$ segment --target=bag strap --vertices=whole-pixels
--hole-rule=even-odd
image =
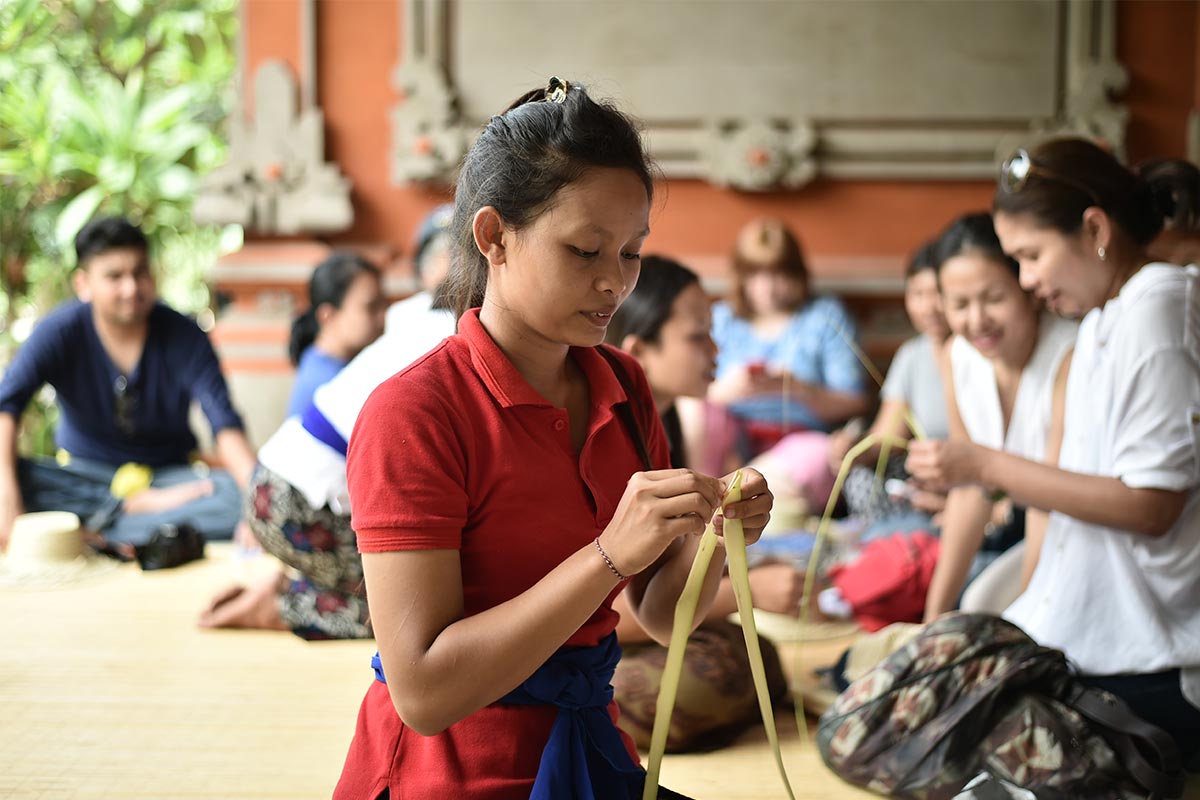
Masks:
[[[1155,798],[1173,798],[1182,795],[1184,779],[1180,754],[1174,741],[1167,733],[1136,716],[1124,701],[1108,692],[1075,683],[1063,701],[1090,721],[1097,723],[1102,728],[1099,732],[1116,752],[1122,764],[1134,779]],[[1138,746],[1139,741],[1148,746],[1158,765],[1151,764]]]
[[[653,464],[650,458],[645,439],[633,409],[633,398],[639,394],[633,387],[626,370],[619,360],[617,356],[604,345],[598,345],[595,349],[608,363],[621,386],[626,398],[625,402],[616,405],[615,409],[621,419],[634,443],[645,470],[649,471],[653,469]]]

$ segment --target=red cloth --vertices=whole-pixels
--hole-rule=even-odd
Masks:
[[[347,471],[355,527],[361,552],[448,548],[461,550],[465,614],[476,614],[521,594],[578,549],[589,545],[610,521],[631,474],[643,468],[632,440],[613,408],[625,395],[608,362],[590,348],[572,348],[571,354],[588,379],[592,404],[587,439],[578,457],[574,454],[566,412],[550,405],[528,385],[483,329],[474,311],[460,321],[459,333],[380,386],[365,404],[349,444]],[[528,799],[544,745],[557,712],[554,707],[491,705],[430,738],[405,730],[383,684],[372,682],[361,707],[357,729],[334,798],[375,798],[386,786],[394,799],[463,797],[491,800]],[[654,464],[669,464],[668,444],[644,377],[635,360],[618,353],[641,397],[635,407]],[[616,627],[617,615],[610,606],[620,586],[566,644],[593,646]],[[633,741],[622,734],[632,757],[638,759]],[[615,702],[608,708],[615,721]]]
[[[837,565],[829,570],[829,578],[853,610],[855,618],[865,630],[875,631],[895,622],[920,622],[923,617],[926,598],[940,549],[940,540],[924,531],[917,531],[874,540],[865,546],[857,559],[847,564]]]

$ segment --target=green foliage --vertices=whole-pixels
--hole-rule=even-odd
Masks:
[[[199,311],[210,303],[203,275],[219,254],[223,232],[195,225],[190,211],[200,177],[225,160],[226,146],[220,126],[229,109],[238,0],[0,0],[0,366],[29,327],[13,323],[41,313],[67,296],[74,255],[71,244],[77,230],[97,213],[126,215],[145,230],[159,266],[160,289],[166,300],[187,313]]]

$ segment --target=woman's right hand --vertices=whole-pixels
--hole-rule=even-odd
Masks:
[[[644,570],[656,561],[673,541],[682,536],[701,534],[716,510],[720,507],[725,488],[719,480],[688,469],[672,469],[635,473],[630,479],[611,521],[600,536],[601,545],[613,564],[622,574],[631,576]]]

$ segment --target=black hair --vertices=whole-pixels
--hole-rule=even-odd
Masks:
[[[582,86],[571,84],[562,97],[562,84],[548,101],[546,89],[532,90],[516,100],[506,111],[490,120],[467,153],[457,181],[454,219],[450,228],[453,239],[451,267],[443,293],[458,314],[482,304],[487,285],[488,262],[474,244],[473,217],[482,207],[493,206],[505,223],[518,229],[531,223],[549,208],[559,190],[575,181],[591,167],[628,168],[643,182],[649,198],[653,192],[652,168],[634,121],[609,103],[593,101]]]
[[[615,313],[606,333],[606,342],[618,347],[628,335],[635,335],[647,343],[658,344],[662,329],[669,318],[676,298],[692,285],[700,285],[700,279],[696,273],[674,260],[660,255],[643,256],[639,277],[634,290]],[[681,468],[687,464],[681,424],[676,407],[673,403],[661,417],[668,442],[671,467]]]
[[[1019,264],[1005,253],[995,232],[991,214],[984,212],[974,212],[963,215],[952,222],[943,232],[934,244],[932,256],[939,274],[947,261],[956,256],[969,252],[978,253],[1008,268],[1015,278],[1019,278]]]
[[[109,250],[130,248],[148,252],[149,248],[147,239],[144,233],[127,219],[122,217],[103,217],[92,220],[80,229],[74,239],[77,267],[86,268],[88,261],[93,257]]]
[[[905,275],[906,280],[911,278],[926,270],[932,269],[936,272],[938,265],[936,258],[936,252],[937,239],[926,242],[920,246],[912,255],[907,265]]]
[[[674,301],[688,286],[700,284],[699,276],[690,269],[671,259],[660,255],[647,255],[642,258],[640,274],[635,288],[615,313],[607,329],[606,341],[618,348],[628,335],[634,335],[647,342],[658,343],[663,325],[670,317]]]
[[[1083,212],[1089,207],[1098,205],[1137,246],[1144,247],[1156,237],[1167,223],[1187,231],[1195,231],[1200,200],[1200,170],[1188,162],[1171,160],[1149,162],[1134,170],[1125,167],[1112,154],[1086,139],[1068,138],[1049,141],[1031,151],[1032,168],[1022,188],[1010,191],[999,185],[993,201],[993,211],[1014,215],[1028,215],[1039,225],[1071,235],[1081,229]]]
[[[340,308],[351,285],[360,274],[365,273],[381,276],[378,268],[358,255],[341,250],[331,254],[314,268],[308,284],[309,308],[293,321],[288,346],[289,357],[293,365],[298,365],[302,354],[314,342],[320,327],[316,317],[316,309],[323,304],[328,304],[336,308]]]

